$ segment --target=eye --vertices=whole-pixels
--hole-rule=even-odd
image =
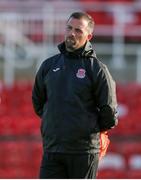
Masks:
[[[80,34],[82,34],[83,33],[81,29],[76,28],[75,31]]]
[[[67,26],[66,29],[68,31],[72,29],[72,27],[71,26]]]

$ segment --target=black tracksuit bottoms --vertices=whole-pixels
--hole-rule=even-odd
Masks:
[[[95,179],[97,174],[98,165],[99,159],[99,155],[98,153],[92,154],[76,154],[58,153],[44,153],[43,156],[40,169],[40,176],[38,176],[42,179],[85,179]]]

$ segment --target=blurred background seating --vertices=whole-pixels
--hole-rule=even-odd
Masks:
[[[98,58],[107,64],[113,76],[117,83],[117,90],[118,106],[119,124],[116,128],[109,131],[110,143],[107,155],[101,160],[98,173],[98,178],[123,178],[141,178],[141,86],[141,1],[137,0],[85,0],[57,1],[41,0],[40,2],[36,0],[25,1],[15,0],[10,1],[6,0],[1,0],[0,3],[0,178],[38,178],[38,175],[42,152],[42,147],[40,129],[41,120],[36,116],[33,110],[31,99],[33,81],[37,70],[42,61],[53,54],[58,52],[56,47],[63,39],[65,25],[66,19],[73,11],[84,10],[92,15],[96,23],[94,35],[92,42],[97,54]]]

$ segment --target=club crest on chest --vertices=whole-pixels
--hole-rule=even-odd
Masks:
[[[81,79],[85,77],[85,73],[86,73],[85,69],[81,68],[79,69],[78,70],[76,74],[76,77],[78,78],[82,78]]]

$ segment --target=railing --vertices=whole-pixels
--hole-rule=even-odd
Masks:
[[[101,24],[97,19],[94,35],[94,39],[92,42],[96,50],[98,56],[102,57],[102,61],[106,62],[109,66],[112,72],[117,71],[118,75],[120,75],[120,72],[128,68],[128,58],[130,55],[134,57],[132,62],[136,67],[132,70],[135,75],[133,75],[134,77],[130,79],[125,78],[126,75],[121,79],[127,81],[136,81],[140,82],[141,77],[139,64],[141,60],[141,55],[139,49],[141,49],[141,45],[138,43],[134,43],[130,44],[125,42],[125,37],[137,37],[141,40],[141,24],[136,24],[136,20],[134,16],[136,12],[141,12],[141,7],[139,2],[122,4],[120,3],[96,3],[88,2],[84,4],[79,1],[73,2],[69,1],[64,1],[60,4],[58,1],[48,2],[41,1],[40,6],[38,1],[34,3],[27,3],[16,1],[14,1],[9,11],[8,12],[8,7],[4,11],[0,13],[0,58],[1,56],[0,62],[3,61],[4,65],[1,69],[3,68],[3,79],[6,85],[12,85],[15,79],[15,72],[17,69],[26,71],[30,67],[34,72],[35,68],[32,67],[36,64],[36,70],[42,61],[46,58],[52,55],[58,51],[56,46],[63,40],[64,35],[65,23],[69,15],[74,11],[83,10],[87,12],[93,12],[94,17],[96,13],[102,11],[108,13],[111,18],[113,19],[111,24],[105,25]],[[103,38],[107,37],[110,39],[110,43],[106,42],[97,42],[99,37]],[[121,78],[120,77],[115,75],[115,79],[120,82]],[[0,1],[1,10],[3,5]]]

